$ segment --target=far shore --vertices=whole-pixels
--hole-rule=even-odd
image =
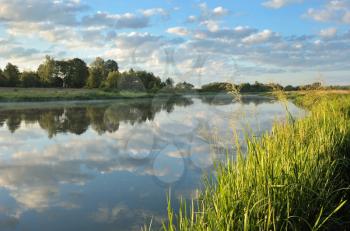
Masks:
[[[99,89],[93,89],[53,88],[0,88],[0,103],[13,102],[43,102],[66,101],[80,101],[124,99],[150,98],[162,96],[166,97],[170,95],[204,95],[221,94],[226,92],[199,92],[198,90],[186,91],[188,92],[169,90],[163,90],[156,92],[124,91],[110,91]],[[273,92],[245,92],[241,95],[248,95],[271,96]],[[350,90],[324,90],[328,93],[341,94],[350,94]],[[299,95],[304,93],[309,91],[298,91]],[[293,94],[293,92],[288,92],[288,94]]]

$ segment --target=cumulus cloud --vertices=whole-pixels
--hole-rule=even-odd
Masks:
[[[168,28],[167,31],[167,33],[173,34],[181,36],[185,36],[189,34],[189,32],[186,28],[182,27],[171,27],[173,28]]]
[[[223,16],[228,14],[229,12],[229,10],[224,8],[225,7],[220,6],[215,8],[212,10],[213,15],[218,16]]]
[[[273,8],[276,9],[281,8],[287,5],[295,3],[300,3],[304,1],[302,0],[269,0],[271,1],[267,1],[263,3],[262,4],[262,5],[269,8]]]
[[[320,36],[322,37],[329,38],[334,37],[337,33],[337,29],[335,28],[327,28],[320,31]]]
[[[201,25],[205,25],[208,29],[210,32],[214,32],[218,31],[220,27],[219,28],[219,23],[217,21],[213,20],[207,20],[202,22],[201,21]]]
[[[146,16],[146,17],[150,17],[156,15],[169,16],[169,14],[165,9],[161,8],[153,8],[149,9],[141,10],[142,14]]]
[[[266,42],[277,36],[270,30],[263,30],[263,31],[253,34],[250,35],[242,39],[242,42],[248,44],[256,44]]]
[[[229,10],[221,6],[216,7],[212,9],[210,9],[206,3],[201,3],[198,5],[200,12],[199,16],[191,15],[187,18],[186,22],[191,23],[197,23],[202,26],[204,26],[210,30],[211,31],[215,31],[219,30],[220,24],[219,18],[220,18],[229,14]]]
[[[339,23],[350,24],[350,1],[348,0],[333,0],[329,1],[323,6],[319,8],[309,8],[307,12],[304,16],[313,20],[323,22],[335,22]]]
[[[88,6],[84,4],[79,1],[73,0],[47,1],[35,0],[15,0],[11,1],[1,0],[0,11],[0,21],[9,22],[49,22],[57,24],[69,25],[73,25],[77,24],[76,14],[83,11],[87,10]]]
[[[82,25],[87,26],[93,26],[111,28],[119,29],[126,28],[143,28],[148,26],[149,24],[149,18],[144,16],[138,16],[130,13],[126,13],[121,15],[117,14],[111,14],[104,12],[97,12],[97,13],[93,15],[85,16],[82,20]]]

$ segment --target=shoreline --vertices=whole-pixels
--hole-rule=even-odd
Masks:
[[[41,102],[55,102],[70,101],[70,102],[111,100],[128,99],[138,99],[158,97],[181,96],[204,95],[230,94],[226,92],[206,92],[195,90],[189,92],[183,91],[178,91],[171,89],[167,91],[149,92],[125,91],[108,91],[100,89],[78,89],[68,88],[64,89],[58,88],[0,88],[0,103],[18,103]],[[265,97],[272,97],[274,96],[273,92],[241,92],[240,94],[243,96],[251,95]],[[321,90],[319,91],[315,90],[315,92],[331,94],[350,94],[350,91],[342,90]],[[286,93],[290,99],[305,94],[311,91],[291,91]]]

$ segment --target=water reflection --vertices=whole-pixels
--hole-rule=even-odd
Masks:
[[[0,126],[5,124],[9,130],[13,133],[19,128],[22,121],[26,124],[32,124],[38,122],[41,128],[47,131],[49,137],[51,138],[58,133],[65,133],[67,132],[79,135],[85,133],[89,126],[101,135],[106,132],[112,133],[117,131],[121,122],[126,122],[131,124],[140,123],[154,120],[155,114],[161,111],[165,111],[169,113],[173,111],[175,106],[190,106],[193,102],[191,98],[176,96],[155,101],[151,99],[133,100],[129,100],[127,103],[120,101],[113,103],[98,103],[91,105],[72,105],[53,107],[49,104],[44,105],[39,108],[15,109],[9,109],[4,106],[0,107]]]
[[[255,130],[266,131],[275,119],[284,118],[283,106],[271,99],[255,97],[243,97],[242,103],[232,103],[232,98],[225,96],[212,96],[176,97],[154,99],[110,101],[86,103],[0,104],[0,230],[137,230],[152,218],[155,228],[165,216],[167,187],[172,187],[174,197],[181,195],[187,197],[192,196],[204,172],[210,172],[214,162],[225,158],[228,149],[233,151],[230,126],[235,122],[235,129],[242,130],[247,121]],[[290,111],[296,115],[299,110],[290,104]]]

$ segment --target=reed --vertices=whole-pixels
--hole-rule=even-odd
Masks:
[[[199,198],[190,202],[181,201],[180,211],[176,212],[172,209],[170,201],[168,207],[168,220],[163,223],[163,230],[264,230],[345,230],[350,224],[349,207],[350,133],[350,96],[324,94],[320,97],[304,95],[298,98],[298,104],[308,107],[309,113],[305,118],[294,120],[289,120],[285,123],[276,123],[271,130],[260,137],[251,136],[246,138],[247,149],[241,149],[239,139],[234,140],[238,150],[236,159],[228,157],[226,163],[218,164],[215,177],[204,180],[204,188]]]

